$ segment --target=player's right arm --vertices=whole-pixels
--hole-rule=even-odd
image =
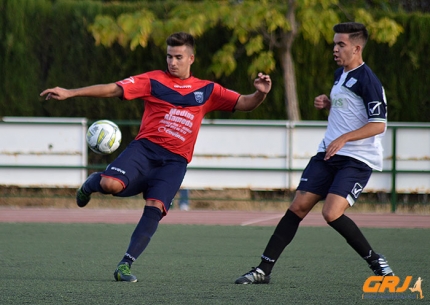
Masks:
[[[329,98],[324,94],[317,96],[314,100],[314,107],[320,110],[322,109],[326,109],[330,110],[331,106],[331,102]]]
[[[122,97],[123,91],[121,87],[114,83],[107,84],[103,84],[73,89],[66,89],[59,87],[44,90],[39,96],[46,96],[45,100],[54,99],[59,100],[63,100],[74,97],[96,97],[100,98],[117,97]]]

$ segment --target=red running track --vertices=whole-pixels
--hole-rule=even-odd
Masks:
[[[0,222],[7,222],[11,223],[24,222],[61,223],[104,223],[127,224],[137,224],[143,210],[95,209],[80,209],[76,208],[68,209],[46,208],[18,208],[0,207]],[[160,224],[178,224],[221,225],[260,226],[275,226],[284,213],[282,212],[238,211],[225,211],[195,210],[187,211],[171,210],[166,217],[162,220]],[[346,213],[361,227],[386,228],[430,228],[430,215],[406,214],[382,213]],[[327,226],[327,225],[319,212],[312,212],[302,221],[301,226]]]

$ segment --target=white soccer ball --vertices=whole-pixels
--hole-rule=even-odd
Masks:
[[[93,123],[88,129],[86,135],[86,140],[89,147],[94,153],[105,155],[113,153],[120,145],[122,137],[121,131],[117,125],[111,121],[107,120],[100,120]]]

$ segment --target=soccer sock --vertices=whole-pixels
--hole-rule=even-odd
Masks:
[[[121,262],[127,262],[131,265],[140,255],[145,249],[149,243],[158,226],[158,224],[162,217],[162,211],[156,207],[150,206],[145,206],[143,214],[131,237],[130,243],[126,252]]]
[[[101,174],[100,172],[96,172],[98,173],[91,174],[87,179],[84,184],[83,184],[81,189],[82,189],[84,193],[88,195],[95,192],[99,192],[103,194],[107,194],[102,188],[100,184],[101,178]]]
[[[302,219],[293,212],[289,208],[278,224],[265,249],[261,258],[261,262],[258,267],[267,275],[271,273],[272,267],[273,269],[275,263],[287,245],[291,242],[295,235]]]
[[[367,240],[353,220],[352,220],[344,214],[332,222],[328,222],[328,224],[344,237],[349,245],[364,259],[369,263],[374,260],[379,258],[378,254],[373,251],[370,245]]]

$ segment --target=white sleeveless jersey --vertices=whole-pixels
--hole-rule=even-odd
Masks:
[[[343,67],[336,70],[334,82],[330,95],[331,103],[331,107],[328,119],[328,126],[323,141],[319,144],[318,152],[324,152],[326,147],[335,139],[344,134],[358,129],[370,122],[387,122],[387,107],[384,89],[379,80],[369,67],[363,63],[363,64],[356,68],[347,72],[343,72]],[[381,138],[385,133],[368,138],[356,141],[347,142],[342,149],[336,154],[352,157],[365,163],[375,170],[382,171],[383,157],[383,148],[381,142]]]

